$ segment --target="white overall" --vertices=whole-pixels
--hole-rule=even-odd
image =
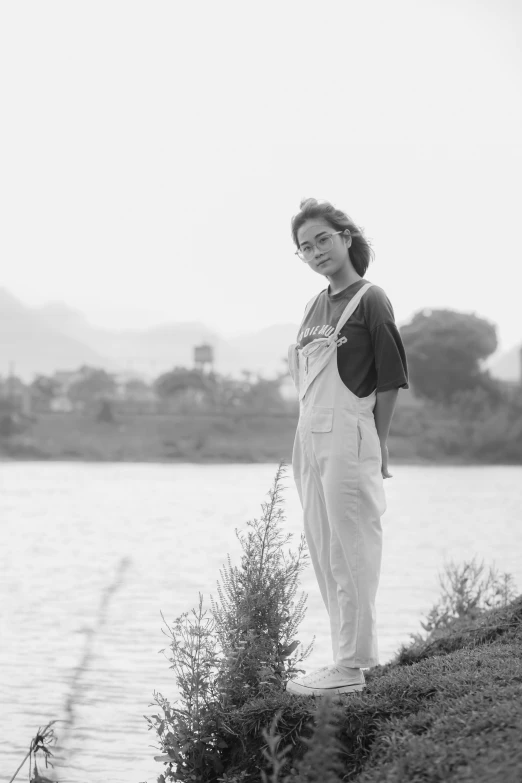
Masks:
[[[317,338],[300,349],[295,342],[288,349],[289,370],[298,391],[300,410],[292,457],[293,474],[303,510],[304,529],[311,560],[330,621],[334,664],[352,668],[367,668],[379,664],[375,601],[380,576],[382,552],[382,530],[380,518],[387,508],[381,469],[381,450],[373,413],[376,401],[376,391],[360,399],[346,387],[339,375],[337,363],[337,347],[338,333],[357,307],[362,297],[373,283],[367,283],[355,295],[342,313],[334,333],[327,338]],[[305,316],[314,300],[308,303]]]

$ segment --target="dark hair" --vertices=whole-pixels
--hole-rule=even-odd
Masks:
[[[336,230],[342,231],[348,229],[352,236],[352,243],[349,249],[349,256],[354,269],[363,278],[370,263],[374,258],[374,252],[364,234],[362,228],[358,227],[349,216],[326,201],[319,202],[315,199],[309,198],[301,201],[300,206],[300,212],[292,218],[291,224],[292,238],[297,248],[299,248],[297,233],[300,227],[308,220],[312,218],[322,218]]]

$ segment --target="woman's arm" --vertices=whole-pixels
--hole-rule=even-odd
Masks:
[[[375,423],[381,446],[381,451],[382,463],[381,472],[384,479],[393,476],[389,473],[388,466],[388,455],[387,440],[399,389],[395,388],[385,391],[377,392],[377,399],[374,412]]]
[[[381,444],[386,443],[388,436],[392,418],[397,399],[399,388],[394,388],[389,390],[376,393],[377,400],[374,410],[375,423]]]

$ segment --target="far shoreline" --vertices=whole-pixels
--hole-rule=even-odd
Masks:
[[[148,465],[176,465],[180,464],[203,465],[271,465],[278,464],[283,458],[253,460],[249,458],[242,460],[236,457],[229,459],[191,459],[183,458],[161,459],[156,457],[149,459],[135,459],[95,458],[84,456],[57,455],[39,456],[27,454],[10,455],[0,452],[0,463],[59,463],[109,465],[137,464]],[[390,459],[390,467],[392,471],[394,466],[429,467],[521,467],[519,462],[488,462],[452,457],[444,457],[433,459],[419,457]],[[291,460],[284,459],[285,464],[291,469]]]

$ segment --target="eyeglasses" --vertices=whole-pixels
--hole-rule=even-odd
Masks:
[[[326,234],[320,237],[315,244],[313,243],[307,244],[296,251],[295,254],[304,261],[309,261],[313,259],[315,254],[314,249],[316,246],[320,253],[330,250],[333,246],[333,236],[339,234],[346,233],[343,231],[338,231],[331,234]]]

